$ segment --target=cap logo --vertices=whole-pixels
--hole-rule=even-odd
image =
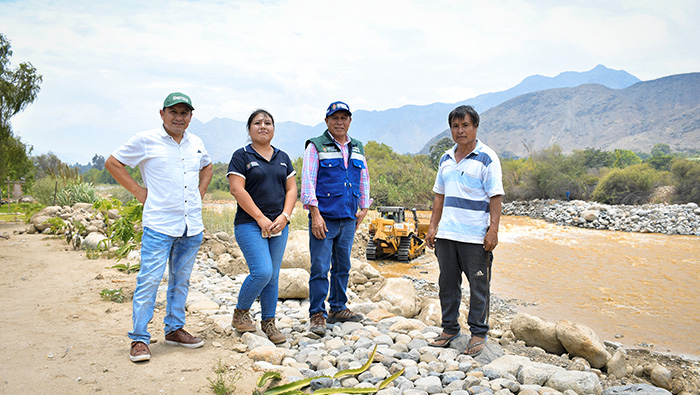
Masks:
[[[189,99],[183,96],[173,96],[172,99],[175,100],[181,100],[185,101],[189,103]]]

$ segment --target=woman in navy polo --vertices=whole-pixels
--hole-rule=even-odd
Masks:
[[[243,253],[249,268],[249,274],[242,285],[231,325],[239,332],[257,331],[249,310],[256,298],[260,296],[262,317],[261,328],[274,344],[285,343],[286,337],[275,327],[275,314],[278,295],[278,277],[288,235],[288,223],[297,198],[296,174],[288,154],[270,145],[274,135],[274,120],[271,114],[265,110],[259,109],[251,114],[247,122],[247,129],[251,143],[235,151],[229,164],[227,175],[229,181],[231,194],[237,199],[238,207],[234,222],[236,240]]]

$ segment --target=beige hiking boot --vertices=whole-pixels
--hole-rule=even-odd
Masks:
[[[287,339],[285,335],[281,333],[275,325],[275,318],[271,318],[261,321],[261,327],[262,331],[267,335],[269,340],[275,344],[285,343]]]
[[[256,326],[251,317],[249,309],[245,310],[236,309],[235,308],[231,325],[239,332],[254,332],[257,330]]]

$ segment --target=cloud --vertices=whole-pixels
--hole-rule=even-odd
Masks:
[[[599,64],[629,72],[644,80],[700,69],[700,54],[694,41],[699,35],[700,4],[690,0],[661,3],[653,1],[581,1],[575,2],[503,0],[485,2],[444,0],[426,1],[357,1],[350,3],[308,1],[240,1],[196,0],[97,2],[84,0],[26,1],[0,1],[0,25],[14,48],[13,64],[30,60],[45,79],[38,99],[28,110],[12,119],[14,130],[38,150],[65,150],[84,146],[69,141],[102,132],[105,143],[80,148],[107,154],[132,133],[158,125],[157,111],[168,91],[186,91],[195,101],[195,117],[204,123],[216,116],[244,120],[252,110],[261,106],[272,111],[278,121],[292,120],[312,126],[322,121],[324,109],[331,100],[347,100],[353,109],[381,110],[405,105],[460,101],[484,93],[507,89],[531,74],[555,75],[563,71],[585,71]],[[83,153],[88,160],[95,152]]]

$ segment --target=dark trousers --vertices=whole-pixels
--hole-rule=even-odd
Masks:
[[[439,295],[442,313],[442,327],[445,333],[452,334],[460,333],[461,329],[458,321],[461,296],[462,273],[466,274],[469,284],[470,293],[469,312],[467,321],[472,336],[485,337],[489,329],[488,323],[490,298],[490,283],[493,254],[484,250],[482,244],[466,243],[443,239],[437,239],[435,249],[440,269],[439,280]]]

